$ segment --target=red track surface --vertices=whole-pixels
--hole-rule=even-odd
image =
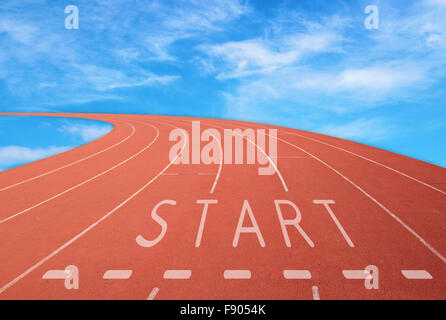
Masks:
[[[278,170],[281,175],[259,176],[256,165],[171,165],[168,154],[173,144],[167,137],[176,126],[191,131],[191,118],[133,115],[69,114],[33,114],[98,119],[112,123],[115,127],[111,133],[91,143],[52,157],[0,173],[0,299],[146,299],[150,296],[156,299],[314,299],[319,293],[320,299],[446,299],[446,169],[386,151],[344,140],[303,131],[242,122],[200,118],[202,130],[209,128],[278,128]],[[302,220],[299,224],[314,244],[312,248],[294,226],[287,226],[291,247],[286,246],[273,200],[290,200],[300,209]],[[244,200],[248,200],[265,243],[263,248],[255,233],[241,233],[237,248],[232,245]],[[135,242],[138,235],[153,241],[161,232],[161,226],[152,219],[150,214],[155,205],[166,199],[176,200],[176,206],[164,205],[157,212],[168,224],[167,233],[154,247],[142,247]],[[66,290],[63,280],[41,279],[48,270],[64,270],[67,265],[76,265],[79,271],[79,290]],[[379,268],[379,290],[366,290],[363,280],[345,278],[342,270],[362,270],[370,264]],[[195,246],[203,209],[200,199],[218,199],[218,204],[209,205],[200,246]],[[334,200],[330,207],[354,246],[350,246],[325,207],[313,200]],[[133,270],[129,279],[102,279],[106,270]],[[251,279],[224,279],[224,270],[250,270]],[[191,270],[190,279],[163,279],[166,270]],[[433,279],[406,279],[401,270],[426,270]],[[309,270],[310,279],[285,279],[283,270]],[[282,206],[285,219],[292,219],[297,214],[286,206]],[[251,224],[247,214],[244,225]]]

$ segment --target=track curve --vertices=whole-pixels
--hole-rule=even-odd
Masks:
[[[0,173],[0,299],[345,299],[446,299],[446,169],[383,150],[341,139],[293,129],[238,121],[196,118],[138,115],[90,114],[39,114],[26,115],[87,118],[111,122],[115,130],[98,140],[61,154]],[[235,159],[240,148],[228,145],[224,132],[240,129],[235,135],[242,135],[252,128],[255,138],[243,138],[243,164],[227,164],[226,154],[230,149]],[[248,164],[248,151],[267,162]],[[269,146],[276,142],[278,153],[272,156]],[[67,290],[74,279],[79,279],[78,287]],[[258,173],[269,164],[271,174]],[[213,158],[212,163],[206,165],[203,154]],[[177,142],[178,150],[172,157],[172,148]],[[175,163],[181,159],[188,159],[190,163]],[[262,136],[269,147],[262,147]]]

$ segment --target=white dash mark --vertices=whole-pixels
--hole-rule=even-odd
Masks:
[[[312,286],[313,300],[320,300],[319,290],[317,286]]]
[[[306,270],[283,270],[283,275],[285,279],[311,279],[311,275],[310,271]]]
[[[108,270],[104,273],[103,278],[104,279],[128,279],[130,278],[132,274],[132,270]]]
[[[156,296],[159,291],[159,289],[160,288],[156,287],[154,288],[153,288],[147,299],[148,300],[154,300]]]
[[[428,271],[424,270],[401,270],[402,274],[408,279],[431,279],[433,278],[431,274]]]
[[[348,279],[371,279],[371,276],[369,272],[365,270],[343,270],[342,272],[345,278]]]
[[[251,277],[251,271],[249,270],[225,270],[224,273],[224,278],[227,279],[250,279]]]
[[[66,279],[68,275],[68,273],[65,273],[65,270],[48,270],[42,277],[42,279]]]
[[[166,270],[164,273],[163,278],[166,279],[188,279],[191,277],[192,271],[190,270]]]

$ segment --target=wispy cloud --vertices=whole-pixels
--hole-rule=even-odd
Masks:
[[[83,79],[100,91],[110,90],[120,88],[148,86],[159,84],[165,85],[179,78],[180,77],[175,75],[165,76],[160,76],[150,72],[142,71],[138,70],[136,74],[129,75],[120,70],[98,67],[94,65],[75,65],[81,75],[78,76],[80,81]]]
[[[352,20],[351,15],[333,14],[310,20],[295,11],[279,11],[264,35],[244,40],[202,45],[198,47],[205,54],[206,58],[197,59],[207,74],[221,81],[232,81],[231,86],[222,94],[226,102],[225,117],[279,123],[291,126],[301,126],[305,124],[306,129],[336,131],[337,126],[327,126],[327,111],[333,115],[348,114],[350,118],[364,110],[381,107],[394,102],[413,103],[429,94],[429,89],[442,81],[446,76],[446,21],[443,17],[446,11],[443,0],[426,0],[421,2],[408,3],[403,13],[384,2],[380,6],[382,15],[380,30],[372,31],[363,28],[364,15],[357,14]],[[350,136],[375,138],[384,137],[384,129],[374,131],[360,130],[361,125],[368,126],[377,125],[382,122],[358,116],[358,120],[341,126]]]
[[[61,153],[71,149],[71,147],[57,147],[53,146],[44,148],[31,148],[20,146],[16,146],[12,145],[8,146],[0,147],[0,166],[5,167],[27,163],[35,161],[52,156],[53,155]]]
[[[68,124],[70,125],[65,125],[59,128],[58,131],[72,135],[80,136],[84,143],[93,141],[109,133],[112,129],[112,125],[88,125],[72,124]]]
[[[318,131],[325,134],[342,138],[364,141],[378,141],[389,137],[390,133],[389,127],[385,123],[385,121],[379,118],[363,119],[362,118],[344,124],[336,125],[328,125],[321,127]]]
[[[334,33],[329,31],[309,32],[299,34],[280,36],[273,40],[262,38],[228,42],[222,44],[206,45],[199,46],[199,49],[206,53],[211,59],[213,65],[219,65],[213,70],[220,70],[216,77],[221,79],[245,77],[255,74],[261,74],[270,73],[282,67],[294,65],[302,58],[310,53],[327,52],[331,52],[336,51],[339,43],[342,39]]]
[[[80,16],[80,30],[65,30],[63,22],[65,16],[63,4],[57,4],[49,8],[44,1],[18,3],[12,0],[4,0],[0,9],[0,47],[9,49],[0,52],[0,79],[6,82],[11,93],[17,96],[54,105],[64,101],[89,102],[84,96],[103,97],[99,92],[120,90],[116,95],[125,95],[125,89],[148,87],[166,86],[181,78],[180,74],[169,68],[160,67],[159,62],[176,62],[176,58],[169,47],[177,41],[220,30],[223,25],[243,14],[247,8],[238,0],[214,0],[207,2],[189,0],[178,2],[122,0],[106,1],[80,0],[75,4],[79,6]]]

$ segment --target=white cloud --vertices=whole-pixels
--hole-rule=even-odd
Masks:
[[[179,78],[177,75],[161,76],[145,71],[137,70],[130,75],[120,70],[100,67],[93,65],[75,65],[80,74],[73,77],[77,78],[81,78],[90,83],[95,88],[100,91],[110,90],[120,88],[144,86],[149,86],[159,84],[167,84]]]
[[[346,92],[363,94],[368,92],[372,96],[374,100],[383,94],[398,89],[412,86],[421,81],[425,80],[426,72],[421,66],[411,65],[394,65],[387,63],[383,65],[378,65],[362,68],[348,68],[338,72],[323,72],[311,71],[296,75],[294,88],[308,89],[310,88],[317,91]]]
[[[382,121],[370,120],[361,116],[362,111],[400,102],[414,104],[417,100],[426,99],[431,92],[430,87],[446,77],[446,11],[438,7],[443,1],[434,1],[437,5],[435,9],[422,3],[408,4],[403,13],[383,3],[380,8],[382,15],[380,29],[373,32],[356,28],[363,25],[362,17],[354,21],[338,16],[309,21],[296,12],[283,12],[275,20],[275,24],[264,37],[235,42],[227,42],[199,47],[209,58],[206,63],[198,59],[206,69],[208,74],[214,74],[217,79],[238,78],[223,95],[226,102],[226,117],[271,123],[275,121],[279,124],[313,130],[320,128],[318,123],[330,121],[330,116],[358,118],[357,122],[337,126],[333,125],[323,129],[335,133],[343,130],[346,136],[377,139],[384,136],[386,128]],[[377,127],[375,131],[361,130],[360,126]]]
[[[245,77],[255,74],[262,74],[272,72],[279,68],[294,65],[304,56],[311,53],[328,52],[337,50],[337,45],[342,39],[334,33],[325,31],[311,32],[283,36],[273,40],[263,39],[252,39],[241,41],[234,41],[221,44],[211,45],[203,45],[198,48],[209,56],[211,60],[217,63],[224,62],[216,69],[220,71],[217,77],[221,79]]]
[[[8,146],[0,147],[0,166],[12,166],[31,162],[35,161],[52,156],[53,155],[62,153],[72,148],[67,146],[58,147],[52,146],[45,148],[32,148],[10,145],[12,146]]]
[[[109,125],[90,125],[68,124],[70,125],[65,125],[57,129],[61,132],[67,133],[73,135],[80,136],[84,142],[89,142],[97,139],[109,133],[113,128]]]
[[[446,8],[446,0],[425,0],[425,3],[428,5],[436,6],[440,7],[444,8],[442,7]]]
[[[426,80],[424,71],[420,66],[385,64],[362,68],[349,68],[339,71],[323,72],[309,68],[295,67],[282,68],[271,73],[259,76],[255,79],[243,79],[234,91],[223,94],[226,100],[226,116],[256,121],[267,120],[286,114],[288,120],[302,117],[302,109],[309,108],[332,111],[336,113],[356,111],[366,108],[370,108],[390,99],[398,99],[405,95],[409,95],[416,90],[421,91]]]
[[[186,33],[202,31],[216,30],[224,23],[231,21],[247,12],[249,8],[240,0],[209,0],[204,2],[192,0],[182,2],[182,5],[177,5],[173,7],[165,7],[161,13],[164,17],[162,24],[169,29]],[[159,6],[155,11],[160,12]]]
[[[389,128],[385,124],[383,120],[379,118],[374,118],[370,119],[358,119],[348,123],[339,125],[328,125],[321,128],[316,129],[317,132],[329,135],[347,139],[360,140],[375,141],[384,139],[389,136]]]
[[[30,24],[24,23],[19,22],[8,19],[2,19],[0,22],[0,33],[4,32],[10,36],[13,40],[18,42],[22,44],[31,44],[38,33],[36,28]]]

